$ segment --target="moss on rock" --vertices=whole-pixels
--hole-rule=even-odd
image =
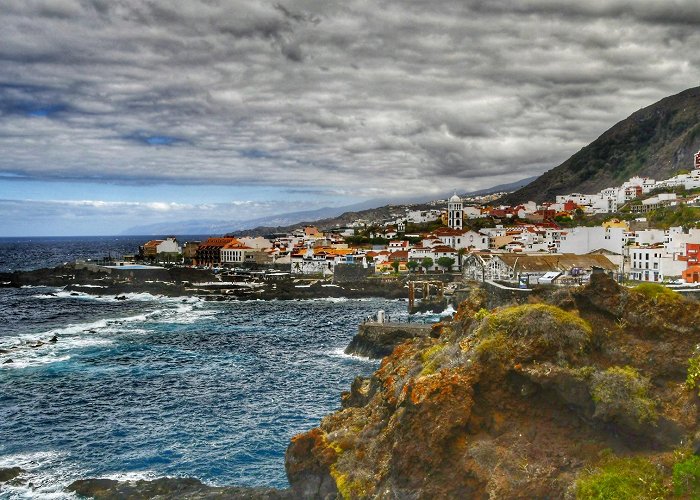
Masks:
[[[658,468],[647,459],[641,457],[621,458],[610,456],[603,459],[593,470],[586,472],[580,476],[575,485],[576,499],[587,500],[597,499],[602,500],[638,500],[666,498],[667,494],[663,482],[663,477]]]
[[[633,428],[638,428],[641,424],[654,423],[657,419],[656,404],[649,396],[650,384],[648,379],[641,376],[637,370],[629,366],[623,367],[616,366],[609,368],[604,371],[593,374],[591,382],[591,391],[596,407],[594,416],[606,421],[614,421]]]
[[[560,357],[579,354],[588,346],[592,333],[590,325],[576,314],[548,304],[527,304],[498,309],[483,318],[474,333],[480,341],[476,348],[477,352],[487,359],[497,359],[501,361],[514,358],[528,359],[534,356],[548,357],[554,355]]]

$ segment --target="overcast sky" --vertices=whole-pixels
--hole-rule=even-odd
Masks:
[[[132,225],[171,219],[220,218],[233,220],[380,198],[409,197],[478,189],[535,175],[556,166],[618,121],[661,98],[700,84],[700,11],[697,0],[523,0],[369,1],[107,0],[2,0],[0,15],[0,235],[45,234],[114,234]]]

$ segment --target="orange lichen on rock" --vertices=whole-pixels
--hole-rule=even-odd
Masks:
[[[574,493],[578,474],[599,462],[598,452],[608,447],[621,455],[641,455],[671,471],[673,464],[666,459],[680,443],[700,443],[697,388],[687,383],[700,337],[700,307],[681,298],[663,299],[620,287],[605,276],[595,276],[590,285],[557,291],[539,302],[487,310],[484,292],[476,289],[460,307],[451,323],[441,326],[440,338],[411,339],[395,348],[370,378],[357,378],[343,398],[343,409],[324,418],[321,427],[293,438],[287,453],[287,472],[294,491],[312,498],[403,498],[561,498]]]

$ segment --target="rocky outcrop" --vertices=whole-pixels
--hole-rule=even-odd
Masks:
[[[353,338],[345,350],[345,354],[367,357],[371,359],[380,359],[391,354],[395,347],[407,340],[418,337],[425,337],[429,336],[432,330],[432,325],[415,323],[413,324],[398,324],[364,323],[358,327],[358,332]]]
[[[94,479],[78,480],[69,485],[67,490],[83,497],[94,498],[99,500],[150,499],[174,499],[205,500],[203,499],[289,500],[293,498],[290,491],[262,488],[214,487],[203,484],[199,480],[191,478],[160,478],[155,480],[119,481],[108,479]]]
[[[185,267],[149,270],[106,269],[95,266],[85,268],[78,265],[68,264],[51,269],[0,273],[0,287],[44,286],[61,287],[77,297],[82,293],[113,298],[117,300],[127,300],[128,293],[147,293],[171,297],[196,296],[215,301],[232,300],[292,300],[322,298],[350,298],[381,297],[391,299],[408,298],[408,292],[401,279],[370,279],[338,285],[328,279],[315,281],[309,285],[307,280],[300,287],[292,280],[259,283],[255,288],[235,283],[219,282],[219,276],[212,271]],[[208,283],[202,286],[193,286],[192,283]]]
[[[700,338],[700,308],[675,294],[646,289],[630,290],[619,286],[605,276],[596,276],[588,286],[552,293],[547,304],[536,297],[529,303],[486,310],[484,294],[476,291],[460,307],[453,320],[440,324],[435,337],[412,338],[397,346],[370,378],[356,378],[349,392],[343,394],[341,410],[325,417],[319,427],[294,438],[286,453],[287,472],[293,491],[305,498],[560,498],[597,490],[593,473],[603,455],[633,456],[664,475],[658,483],[669,489],[674,462],[688,456],[699,422],[697,387],[687,381],[700,384],[700,359],[692,364]],[[619,466],[619,462],[607,459],[605,467]],[[585,488],[576,482],[586,476]]]
[[[13,467],[9,468],[0,468],[0,483],[6,483],[15,480],[25,472],[22,468],[18,467]]]

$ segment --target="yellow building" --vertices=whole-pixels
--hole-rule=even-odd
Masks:
[[[606,229],[613,228],[622,228],[626,231],[629,231],[630,227],[628,222],[626,221],[614,218],[602,223],[602,227]]]

